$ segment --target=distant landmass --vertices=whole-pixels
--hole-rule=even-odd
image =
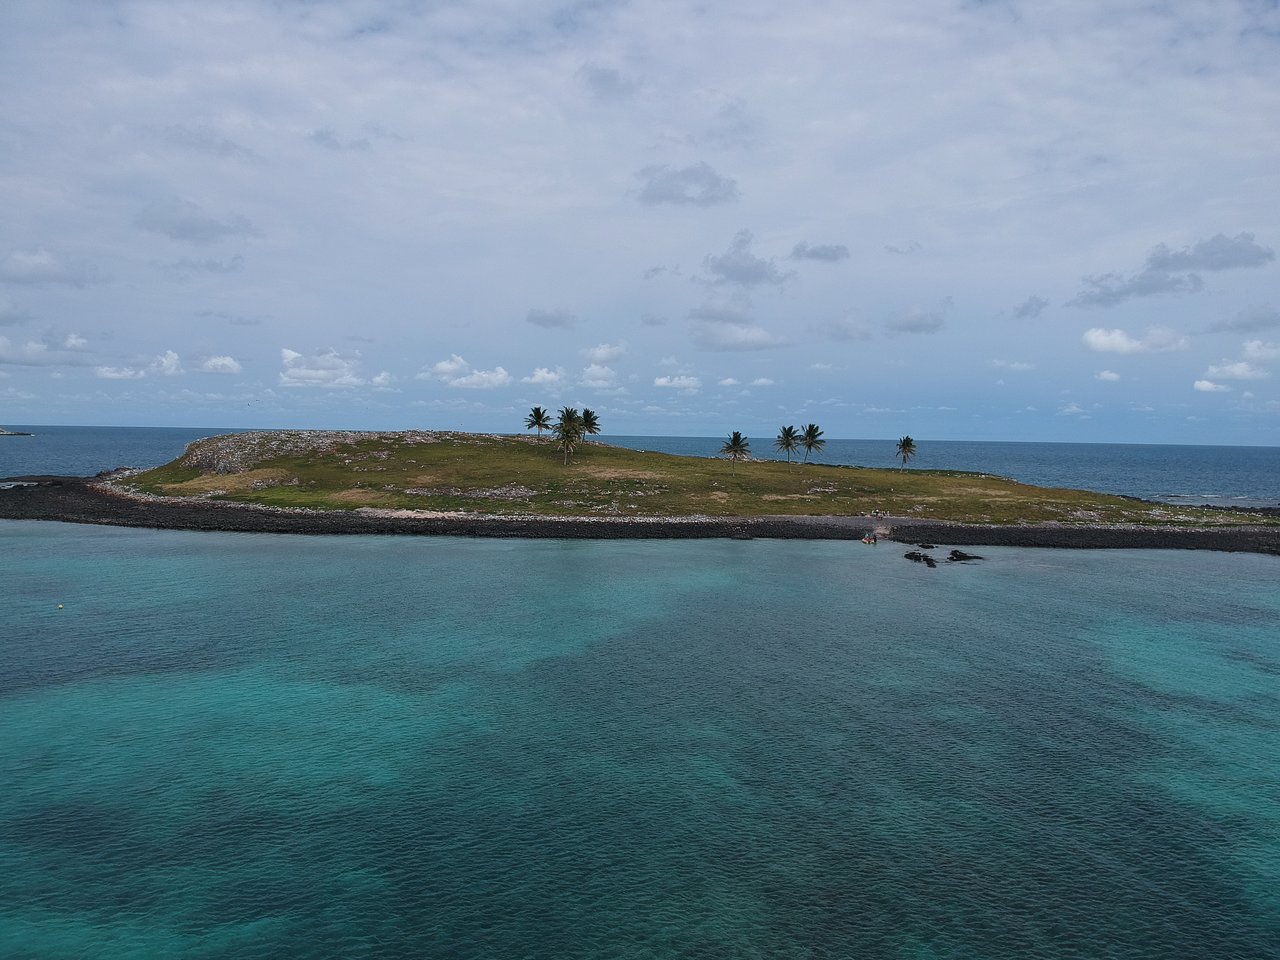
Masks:
[[[0,436],[30,436],[34,435],[28,432],[16,431],[10,431],[0,426]]]

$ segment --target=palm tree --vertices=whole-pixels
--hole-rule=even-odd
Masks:
[[[598,435],[600,432],[600,427],[598,415],[589,408],[584,408],[581,413],[582,431],[584,435]]]
[[[750,457],[749,442],[739,431],[733,431],[720,450],[721,454],[729,458],[733,465],[732,471],[736,476],[736,462]]]
[[[826,441],[821,438],[824,432],[815,423],[810,423],[803,428],[799,441],[805,450],[804,462],[807,463],[810,453],[821,453]]]
[[[904,470],[909,460],[916,454],[916,447],[913,438],[907,435],[898,440],[896,451],[897,456],[901,458]]]
[[[574,408],[566,407],[559,411],[558,418],[551,428],[558,448],[564,451],[564,463],[567,464],[571,455],[581,441],[583,434],[582,415]]]
[[[525,420],[526,429],[537,429],[539,440],[544,430],[550,429],[552,425],[548,412],[539,406],[534,406]]]
[[[798,450],[801,442],[799,433],[794,426],[783,426],[780,431],[775,441],[775,447],[786,453],[788,464],[790,469],[792,454]]]

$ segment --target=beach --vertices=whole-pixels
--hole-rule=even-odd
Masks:
[[[0,490],[0,519],[56,521],[171,530],[308,534],[360,534],[575,539],[701,539],[710,538],[820,540],[857,540],[873,530],[883,539],[905,544],[934,543],[955,546],[1004,546],[1091,549],[1191,549],[1280,554],[1280,528],[1244,524],[1226,527],[1194,527],[1072,524],[978,525],[882,516],[790,516],[631,518],[599,516],[564,518],[467,515],[409,511],[280,509],[215,501],[149,497],[128,493],[100,478],[32,476],[10,479],[11,486]]]

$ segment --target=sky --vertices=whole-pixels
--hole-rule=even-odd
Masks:
[[[0,18],[0,423],[520,431],[531,406],[593,408],[607,435],[774,436],[783,424],[819,423],[828,437],[1280,444],[1280,11],[1275,0],[961,2],[588,0],[270,0],[5,0]]]

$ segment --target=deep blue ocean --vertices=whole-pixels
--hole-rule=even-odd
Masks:
[[[983,562],[926,569],[889,544],[781,541],[546,541],[191,533],[0,520],[0,957],[15,960],[174,958],[865,958],[869,960],[1275,960],[1280,957],[1280,559],[1214,552],[982,549]],[[40,428],[38,438],[0,438],[0,474],[75,473],[168,461],[203,431]],[[1253,448],[1167,448],[1227,464],[1204,489],[1183,483],[1175,461],[1162,488],[1275,497],[1274,478],[1240,481]],[[1017,474],[1008,464],[936,461],[965,445],[920,441],[920,465]],[[826,454],[884,466],[891,441],[830,442]],[[1062,456],[1055,476],[1018,478],[1080,486]],[[1022,448],[1026,470],[1053,457]],[[982,449],[1067,446],[972,444]]]
[[[1030,484],[1087,489],[1177,503],[1280,507],[1280,447],[1049,443],[917,440],[919,452],[911,468],[965,470],[996,474]],[[28,426],[6,425],[11,430],[31,430],[32,437],[0,437],[0,477],[33,474],[89,475],[119,466],[154,467],[179,456],[187,443],[201,437],[233,431],[227,428],[165,428]],[[830,440],[816,461],[823,463],[884,467],[896,466],[894,440]],[[602,441],[628,447],[692,456],[716,456],[724,438],[604,436]],[[753,454],[762,457],[777,457],[771,438],[751,438]]]

